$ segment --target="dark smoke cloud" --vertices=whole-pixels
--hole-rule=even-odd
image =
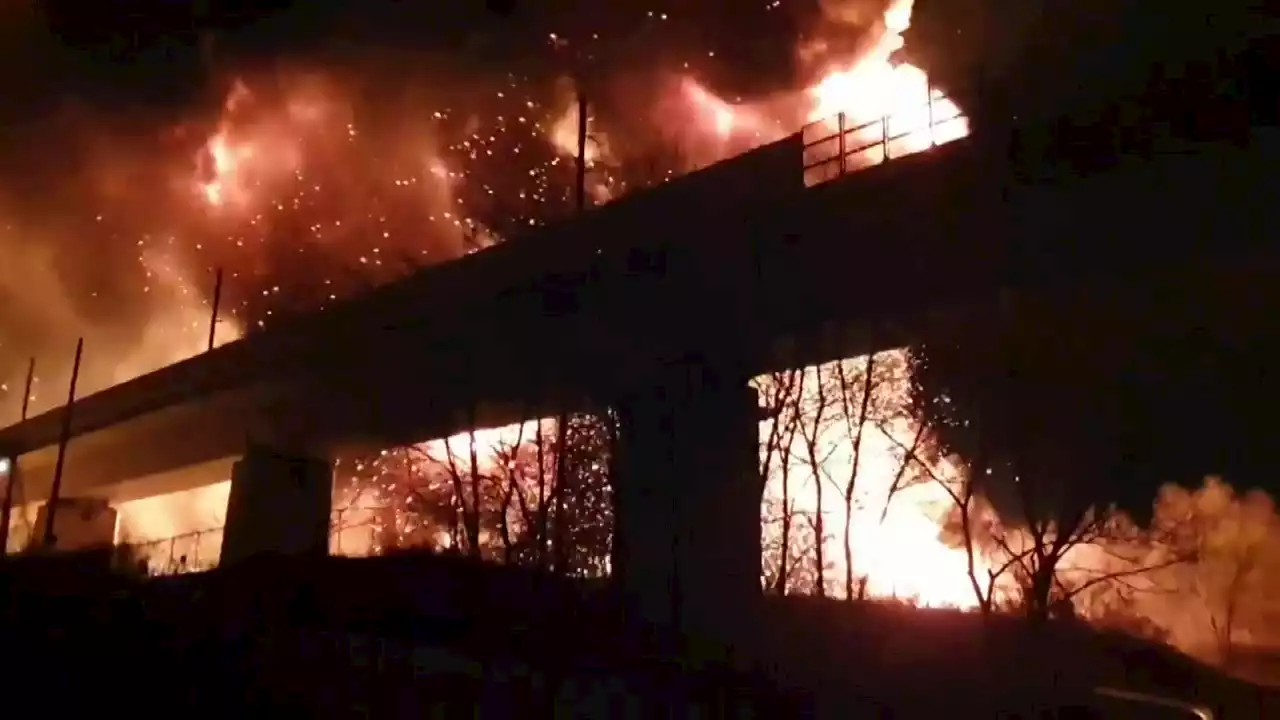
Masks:
[[[1159,0],[916,0],[912,27],[906,35],[908,55],[959,100],[980,127],[987,115],[1056,116],[1072,111],[1084,115],[1116,98],[1144,96],[1161,90],[1186,95],[1236,90],[1221,87],[1238,81],[1234,59],[1256,51],[1265,38],[1277,36],[1277,21],[1263,0],[1226,0],[1210,3],[1170,3]]]

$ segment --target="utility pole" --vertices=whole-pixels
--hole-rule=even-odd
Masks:
[[[6,488],[2,521],[3,525],[0,529],[0,556],[7,554],[14,482],[17,471],[17,463],[15,459],[10,457],[0,457],[0,479],[4,480]]]
[[[566,562],[567,552],[563,545],[565,541],[564,522],[564,485],[567,474],[566,459],[566,447],[568,443],[569,414],[562,409],[556,418],[556,452],[554,476],[556,485],[554,492],[554,517],[552,547],[553,566],[558,573],[566,570],[561,566]],[[587,129],[589,105],[579,77],[577,84],[577,114],[578,118],[575,192],[576,210],[580,215],[586,208]]]
[[[28,417],[28,413],[33,387],[36,359],[34,356],[29,359],[28,371],[26,376],[24,394],[21,406],[21,413],[20,420],[25,421]]]
[[[0,556],[7,552],[15,490],[19,474],[17,458],[13,457],[0,458],[0,463],[4,463],[7,467],[0,475],[4,479],[5,487],[5,494],[0,512]],[[21,407],[21,422],[27,419],[35,369],[35,357],[33,356],[29,361]]]
[[[208,339],[208,350],[212,351],[215,346],[216,330],[219,317],[220,305],[223,287],[224,274],[222,268],[218,268],[216,272]]]
[[[72,414],[83,351],[84,342],[83,337],[78,340],[69,387],[67,402],[63,409],[62,423],[57,456],[50,495],[46,508],[46,519],[42,541],[42,546],[51,550],[57,540],[54,532],[57,507],[59,500],[66,453],[71,434],[72,422]]]
[[[578,123],[576,169],[576,209],[580,213],[586,209],[586,176],[587,162],[586,153],[587,147],[588,101],[579,78],[577,85],[577,105]]]

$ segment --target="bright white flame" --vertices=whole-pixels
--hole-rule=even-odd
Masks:
[[[116,543],[137,546],[140,559],[154,572],[163,573],[202,569],[216,566],[219,556],[230,484],[229,480],[178,492],[142,498],[117,504]]]
[[[929,469],[928,477],[920,478],[914,470],[915,458],[904,472],[902,447],[910,445],[918,430],[907,418],[908,380],[904,369],[881,374],[884,368],[904,367],[905,350],[878,353],[872,402],[883,422],[873,418],[864,423],[856,476],[854,472],[854,442],[858,431],[856,417],[851,425],[844,417],[839,393],[850,391],[833,382],[837,365],[843,364],[846,378],[859,378],[867,367],[867,357],[840,361],[806,369],[799,377],[798,430],[788,446],[769,448],[772,420],[761,424],[761,460],[768,460],[765,503],[781,504],[784,500],[793,507],[792,537],[813,533],[808,519],[817,518],[819,483],[822,491],[822,519],[828,536],[823,544],[824,556],[833,565],[825,571],[826,579],[842,587],[845,574],[842,535],[848,522],[854,579],[866,577],[866,591],[870,596],[908,598],[922,605],[970,608],[978,604],[968,577],[968,553],[941,540],[944,517],[954,506],[953,498],[938,480],[955,487],[964,482],[959,468],[944,461]],[[846,515],[843,496],[852,478],[855,492],[850,515]],[[767,396],[773,396],[771,377],[756,378]],[[783,471],[787,472],[788,498],[783,498]],[[976,558],[979,572],[986,574],[983,558]],[[811,566],[815,558],[811,555],[800,562]]]

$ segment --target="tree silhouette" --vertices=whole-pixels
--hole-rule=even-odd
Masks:
[[[1280,517],[1271,498],[1258,490],[1240,494],[1217,477],[1210,477],[1195,491],[1174,485],[1163,488],[1157,501],[1153,523],[1166,530],[1169,541],[1180,551],[1196,559],[1167,573],[1163,612],[1156,610],[1153,614],[1173,626],[1169,629],[1189,650],[1212,653],[1212,659],[1230,665],[1235,648],[1244,640],[1268,641],[1267,632],[1280,607],[1274,575],[1280,567]]]

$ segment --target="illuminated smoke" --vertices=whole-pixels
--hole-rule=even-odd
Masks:
[[[265,327],[278,315],[306,311],[404,274],[419,265],[444,261],[572,211],[572,156],[576,151],[576,86],[563,80],[549,89],[514,75],[494,81],[490,90],[428,92],[409,103],[369,104],[367,87],[323,73],[290,72],[235,78],[215,117],[194,117],[147,143],[120,141],[94,116],[75,116],[68,126],[83,146],[76,181],[65,183],[66,199],[86,219],[76,227],[33,231],[13,225],[31,251],[0,247],[3,256],[28,254],[32,271],[10,274],[2,291],[16,299],[0,309],[0,380],[6,387],[6,413],[15,414],[25,357],[38,356],[38,411],[56,405],[76,336],[87,337],[82,395],[202,350],[215,268],[225,269],[222,340]],[[594,203],[780,137],[806,121],[845,111],[855,121],[889,113],[910,130],[927,129],[927,84],[919,70],[891,62],[910,17],[910,3],[898,1],[878,10],[880,19],[857,26],[860,45],[850,56],[828,52],[813,84],[768,98],[724,101],[686,72],[652,86],[650,111],[615,110],[610,121],[593,111],[588,143],[589,193]],[[870,15],[828,5],[829,35],[850,34],[849,18]],[[624,179],[633,165],[654,161],[654,146],[665,144],[666,167],[652,167],[645,182]],[[934,130],[916,133],[912,151],[965,134],[961,121],[934,138]],[[101,254],[109,263],[85,263],[88,256]],[[940,113],[955,109],[937,96]],[[620,136],[607,123],[627,127]],[[85,252],[86,242],[102,252]]]
[[[328,304],[425,264],[443,262],[572,212],[573,160],[577,147],[576,86],[542,87],[511,75],[482,90],[456,94],[447,90],[407,105],[368,106],[355,86],[322,73],[237,78],[215,117],[196,117],[165,133],[171,141],[151,158],[112,148],[94,154],[82,200],[100,213],[102,229],[135,256],[118,280],[135,299],[126,313],[114,313],[105,297],[96,306],[73,300],[69,281],[0,285],[20,299],[17,319],[0,318],[0,325],[13,339],[0,337],[11,398],[21,357],[35,352],[44,357],[86,335],[86,393],[203,350],[214,268],[227,271],[220,341],[269,327],[276,317]],[[650,173],[661,180],[796,132],[805,123],[843,112],[855,121],[908,113],[914,151],[965,134],[967,127],[955,125],[947,138],[932,138],[926,117],[930,89],[919,70],[892,62],[910,17],[910,3],[898,2],[857,16],[858,42],[841,53],[835,34],[850,34],[851,12],[831,10],[830,39],[808,82],[768,98],[721,98],[697,78],[696,71],[657,71],[649,107],[613,113],[614,119],[592,106],[587,157],[592,202],[605,202],[632,187],[624,178],[634,165],[658,155],[671,160]],[[860,514],[855,520],[858,572],[870,576],[872,593],[914,595],[932,603],[963,604],[955,574],[957,552],[938,540],[945,510],[932,490],[903,491],[880,523],[890,447],[876,431],[868,433]],[[213,486],[193,495],[122,504],[121,533],[142,542],[206,530],[226,492]],[[31,277],[52,278],[79,247],[62,240],[26,257]],[[56,404],[66,361],[42,360],[38,410]],[[339,491],[336,502],[347,523],[379,522],[376,507]],[[369,552],[381,541],[371,534],[363,548],[350,532],[342,532],[342,552]],[[929,568],[929,578],[903,575],[911,567]],[[112,326],[122,328],[117,342],[104,337]],[[430,443],[421,448],[427,456],[442,450]],[[830,452],[848,461],[837,443]]]

